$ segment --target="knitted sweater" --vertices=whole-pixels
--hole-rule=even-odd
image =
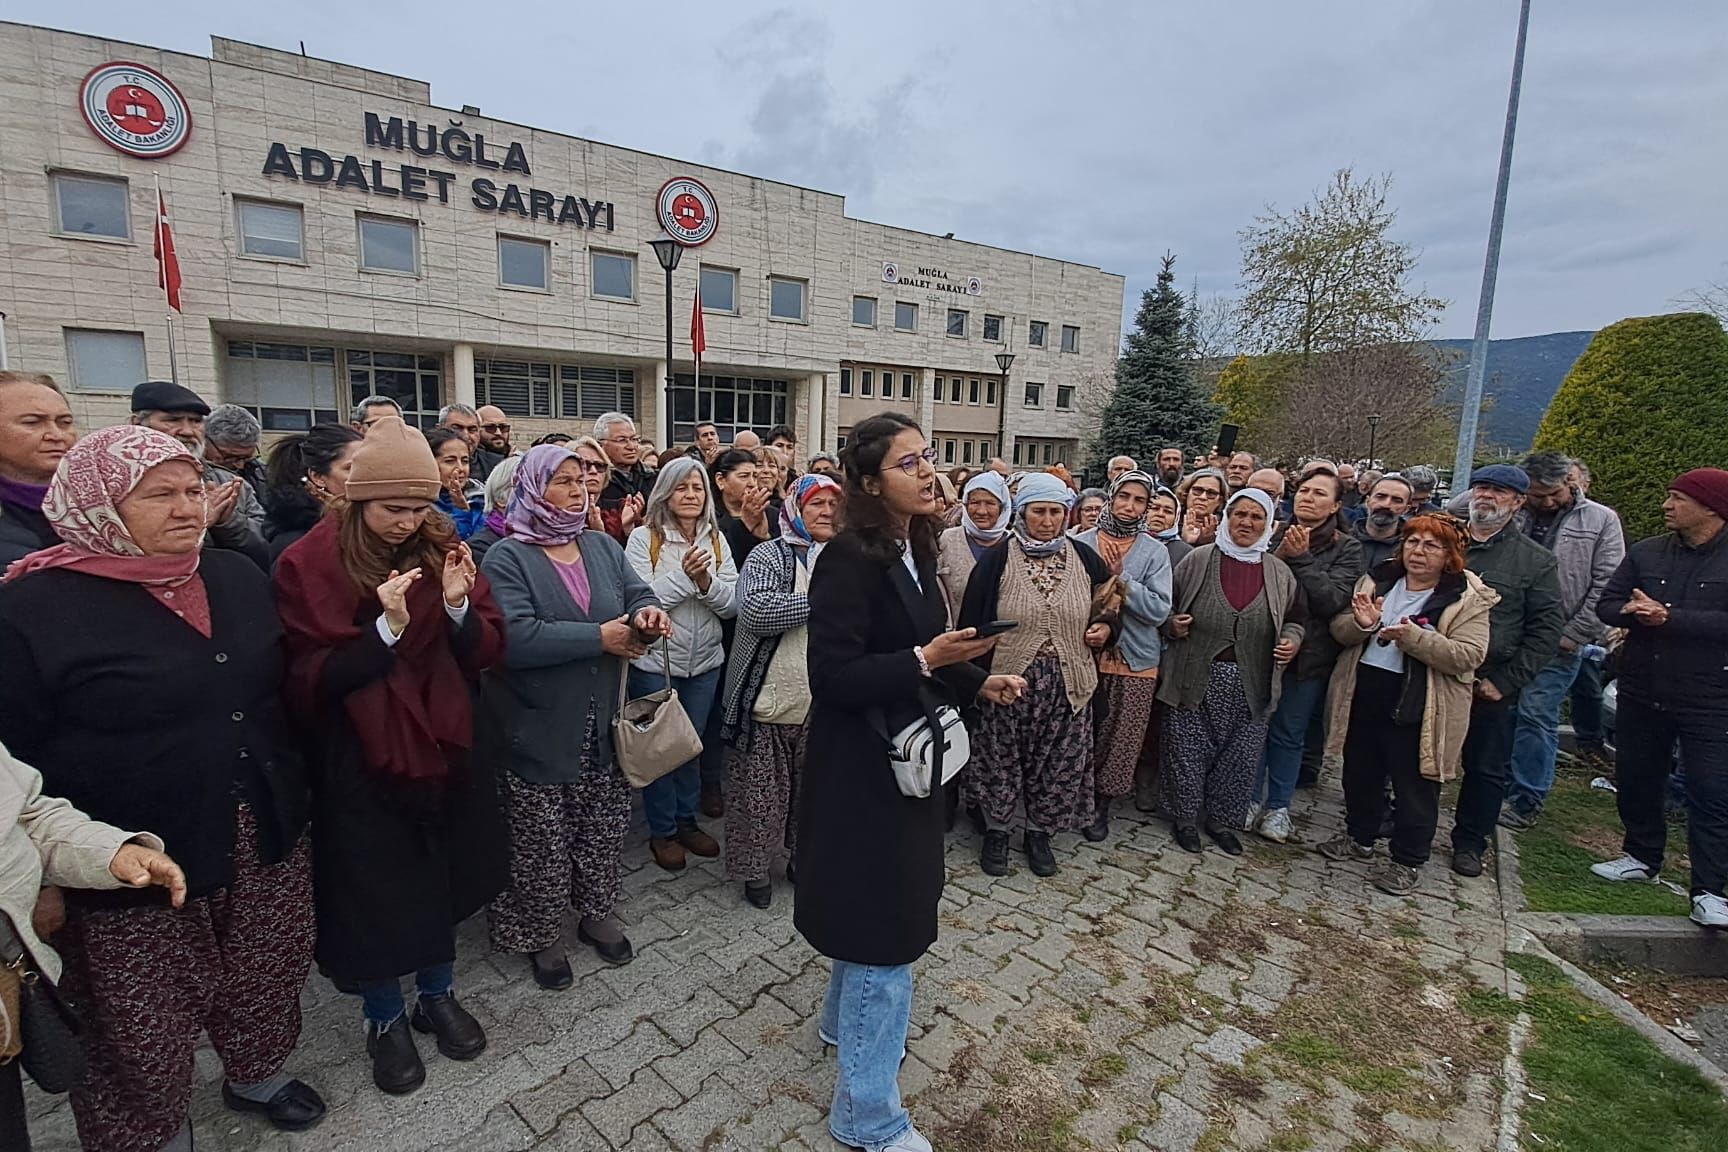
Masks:
[[[1203,591],[1219,589],[1222,555],[1213,544],[1197,548],[1177,566],[1174,576],[1174,615],[1192,615],[1187,638],[1171,638],[1160,666],[1159,700],[1171,708],[1197,709],[1205,695],[1214,655],[1233,643],[1253,719],[1262,721],[1275,710],[1281,693],[1282,677],[1274,675],[1273,646],[1280,639],[1302,640],[1306,610],[1300,586],[1286,563],[1270,554],[1262,558],[1264,593],[1240,613],[1233,612],[1223,595],[1202,595]],[[1239,643],[1238,615],[1265,614],[1269,627],[1251,630],[1264,638],[1260,644]]]
[[[1111,579],[1110,571],[1091,548],[1070,539],[1065,543],[1066,569],[1048,599],[1032,583],[1024,553],[1011,539],[983,554],[969,581],[957,627],[973,627],[998,619],[1016,620],[1020,626],[1002,636],[991,654],[988,669],[993,674],[1022,674],[1047,644],[1058,654],[1070,707],[1077,712],[1089,702],[1097,684],[1096,658],[1083,641],[1091,616],[1091,597],[1097,588]]]

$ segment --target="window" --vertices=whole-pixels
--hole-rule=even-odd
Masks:
[[[1053,462],[1053,444],[1049,442],[1045,442],[1042,446],[1042,463],[1047,466]]]
[[[968,382],[968,404],[977,405],[980,403],[980,380],[977,378],[971,378]]]
[[[943,441],[943,457],[944,463],[951,465],[955,463],[955,441],[951,439],[947,439]]]
[[[1057,385],[1055,406],[1057,410],[1066,411],[1072,409],[1074,389],[1072,385]]]
[[[848,396],[852,395],[853,388],[852,379],[852,369],[845,367],[840,368],[839,389],[840,396]]]
[[[1063,325],[1061,332],[1061,351],[1065,353],[1078,353],[1079,331],[1077,326]]]
[[[704,265],[700,269],[699,280],[703,311],[728,314],[737,314],[737,272],[731,269],[715,268]]]
[[[137,332],[107,331],[67,328],[65,334],[72,390],[83,392],[111,392],[128,393],[139,383],[148,379],[143,335]]]
[[[962,378],[956,376],[950,379],[950,403],[958,404],[962,402],[962,389],[963,383]]]
[[[861,395],[864,397],[874,397],[874,385],[873,387],[874,373],[872,370],[863,370],[861,377]]]
[[[633,256],[594,250],[591,254],[591,295],[598,298],[628,301],[635,301],[636,262]]]
[[[965,338],[967,334],[968,313],[964,310],[956,309],[950,309],[947,314],[947,325],[946,334],[950,337]]]
[[[1027,382],[1025,386],[1024,406],[1030,408],[1042,408],[1042,390],[1044,385],[1040,383]]]
[[[805,320],[805,295],[806,285],[803,281],[770,276],[770,319],[801,322]]]
[[[1048,323],[1043,321],[1030,321],[1028,335],[1028,345],[1034,347],[1046,347]]]
[[[236,200],[241,255],[254,258],[299,262],[304,260],[303,213],[299,206],[246,200]]]
[[[358,220],[360,247],[360,266],[363,270],[418,275],[418,225],[413,221],[367,216],[360,216]]]
[[[997,380],[989,378],[986,382],[986,406],[996,406],[998,402],[997,390],[998,384]]]
[[[441,381],[443,361],[441,355],[426,355],[403,352],[349,349],[340,356],[346,367],[350,394],[346,399],[349,405],[369,395],[383,395],[394,399],[403,410],[408,421],[424,428],[432,426],[443,403]],[[237,342],[230,342],[230,358],[236,357]],[[322,350],[311,349],[315,364]]]
[[[479,403],[496,405],[511,417],[550,417],[552,413],[552,383],[554,368],[552,364],[477,359],[475,363],[476,398]]]
[[[901,379],[901,400],[910,400],[914,398],[914,376],[910,373],[903,373]]]
[[[990,441],[982,439],[979,443],[979,455],[978,459],[981,464],[988,462],[994,454],[992,450],[992,445]]]
[[[636,381],[633,369],[591,366],[559,365],[558,370],[559,396],[559,414],[563,417],[591,421],[606,413],[617,411],[633,418],[636,414]]]
[[[939,404],[945,402],[946,390],[946,381],[944,377],[938,376],[934,378],[934,385],[933,402]]]
[[[123,180],[56,174],[52,177],[56,210],[56,232],[65,235],[127,240],[131,238],[127,182]]]
[[[305,431],[315,422],[346,422],[352,402],[339,386],[338,350],[330,347],[234,340],[228,342],[223,391],[228,400],[255,413],[264,429],[271,432]],[[355,400],[371,394],[369,389],[354,393]],[[414,393],[410,390],[404,408],[413,405]],[[416,357],[409,355],[405,357],[411,365]]]
[[[1023,446],[1021,442],[1016,441],[1013,448],[1012,455],[1012,464],[1017,465],[1021,464],[1021,459]]]
[[[789,422],[789,384],[786,380],[702,374],[699,388],[695,387],[688,373],[674,375],[672,403],[672,441],[686,443],[694,441],[697,421],[712,421],[716,426],[722,442],[729,442],[738,430],[749,429],[764,437],[774,425]]]
[[[969,465],[973,463],[973,440],[966,440],[961,442],[962,454],[961,463]]]
[[[991,342],[1002,342],[1003,317],[986,314],[983,320],[983,340]]]
[[[877,300],[871,297],[861,296],[854,296],[852,306],[852,325],[871,328],[876,327],[877,309]]]
[[[897,302],[895,303],[894,320],[894,330],[905,332],[917,332],[918,305],[914,303]]]
[[[502,286],[550,291],[549,274],[550,246],[547,242],[500,236],[498,240],[499,271],[500,283]]]

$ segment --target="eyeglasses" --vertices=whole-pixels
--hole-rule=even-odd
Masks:
[[[508,433],[513,426],[509,423],[505,422],[503,423],[484,423],[480,426],[484,431],[493,432],[504,432]]]
[[[598,462],[578,458],[579,470],[585,474],[600,474],[604,473],[608,470],[606,465]]]
[[[937,450],[932,446],[920,453],[907,455],[894,463],[905,473],[909,475],[917,473],[920,461],[934,463],[937,457]]]
[[[1446,545],[1438,541],[1422,538],[1413,537],[1408,539],[1404,542],[1405,551],[1412,551],[1442,553],[1446,551]]]
[[[629,435],[625,436],[609,437],[605,441],[606,443],[627,444],[634,444],[638,445],[642,443],[642,438],[638,435]]]

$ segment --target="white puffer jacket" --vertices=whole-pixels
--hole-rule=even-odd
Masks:
[[[695,545],[712,552],[710,585],[704,594],[683,570],[683,558],[692,546],[673,528],[654,549],[647,525],[633,529],[626,547],[626,556],[637,574],[646,581],[673,622],[674,632],[669,642],[671,671],[674,677],[692,677],[723,666],[726,658],[721,620],[735,618],[737,570],[724,536],[717,531]],[[646,654],[633,661],[634,666],[646,672],[662,673],[665,661],[658,643]]]

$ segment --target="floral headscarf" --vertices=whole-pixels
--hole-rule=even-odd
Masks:
[[[838,493],[842,492],[841,486],[831,477],[816,473],[805,473],[793,483],[781,508],[779,520],[781,538],[795,548],[809,548],[814,542],[803,521],[802,512],[804,504],[816,493],[828,488]]]
[[[533,544],[554,547],[572,542],[586,529],[588,522],[588,492],[585,484],[579,485],[582,499],[578,504],[566,509],[558,508],[545,499],[546,486],[564,462],[580,459],[564,445],[546,444],[531,448],[520,459],[515,471],[515,484],[505,516],[508,536]]]

